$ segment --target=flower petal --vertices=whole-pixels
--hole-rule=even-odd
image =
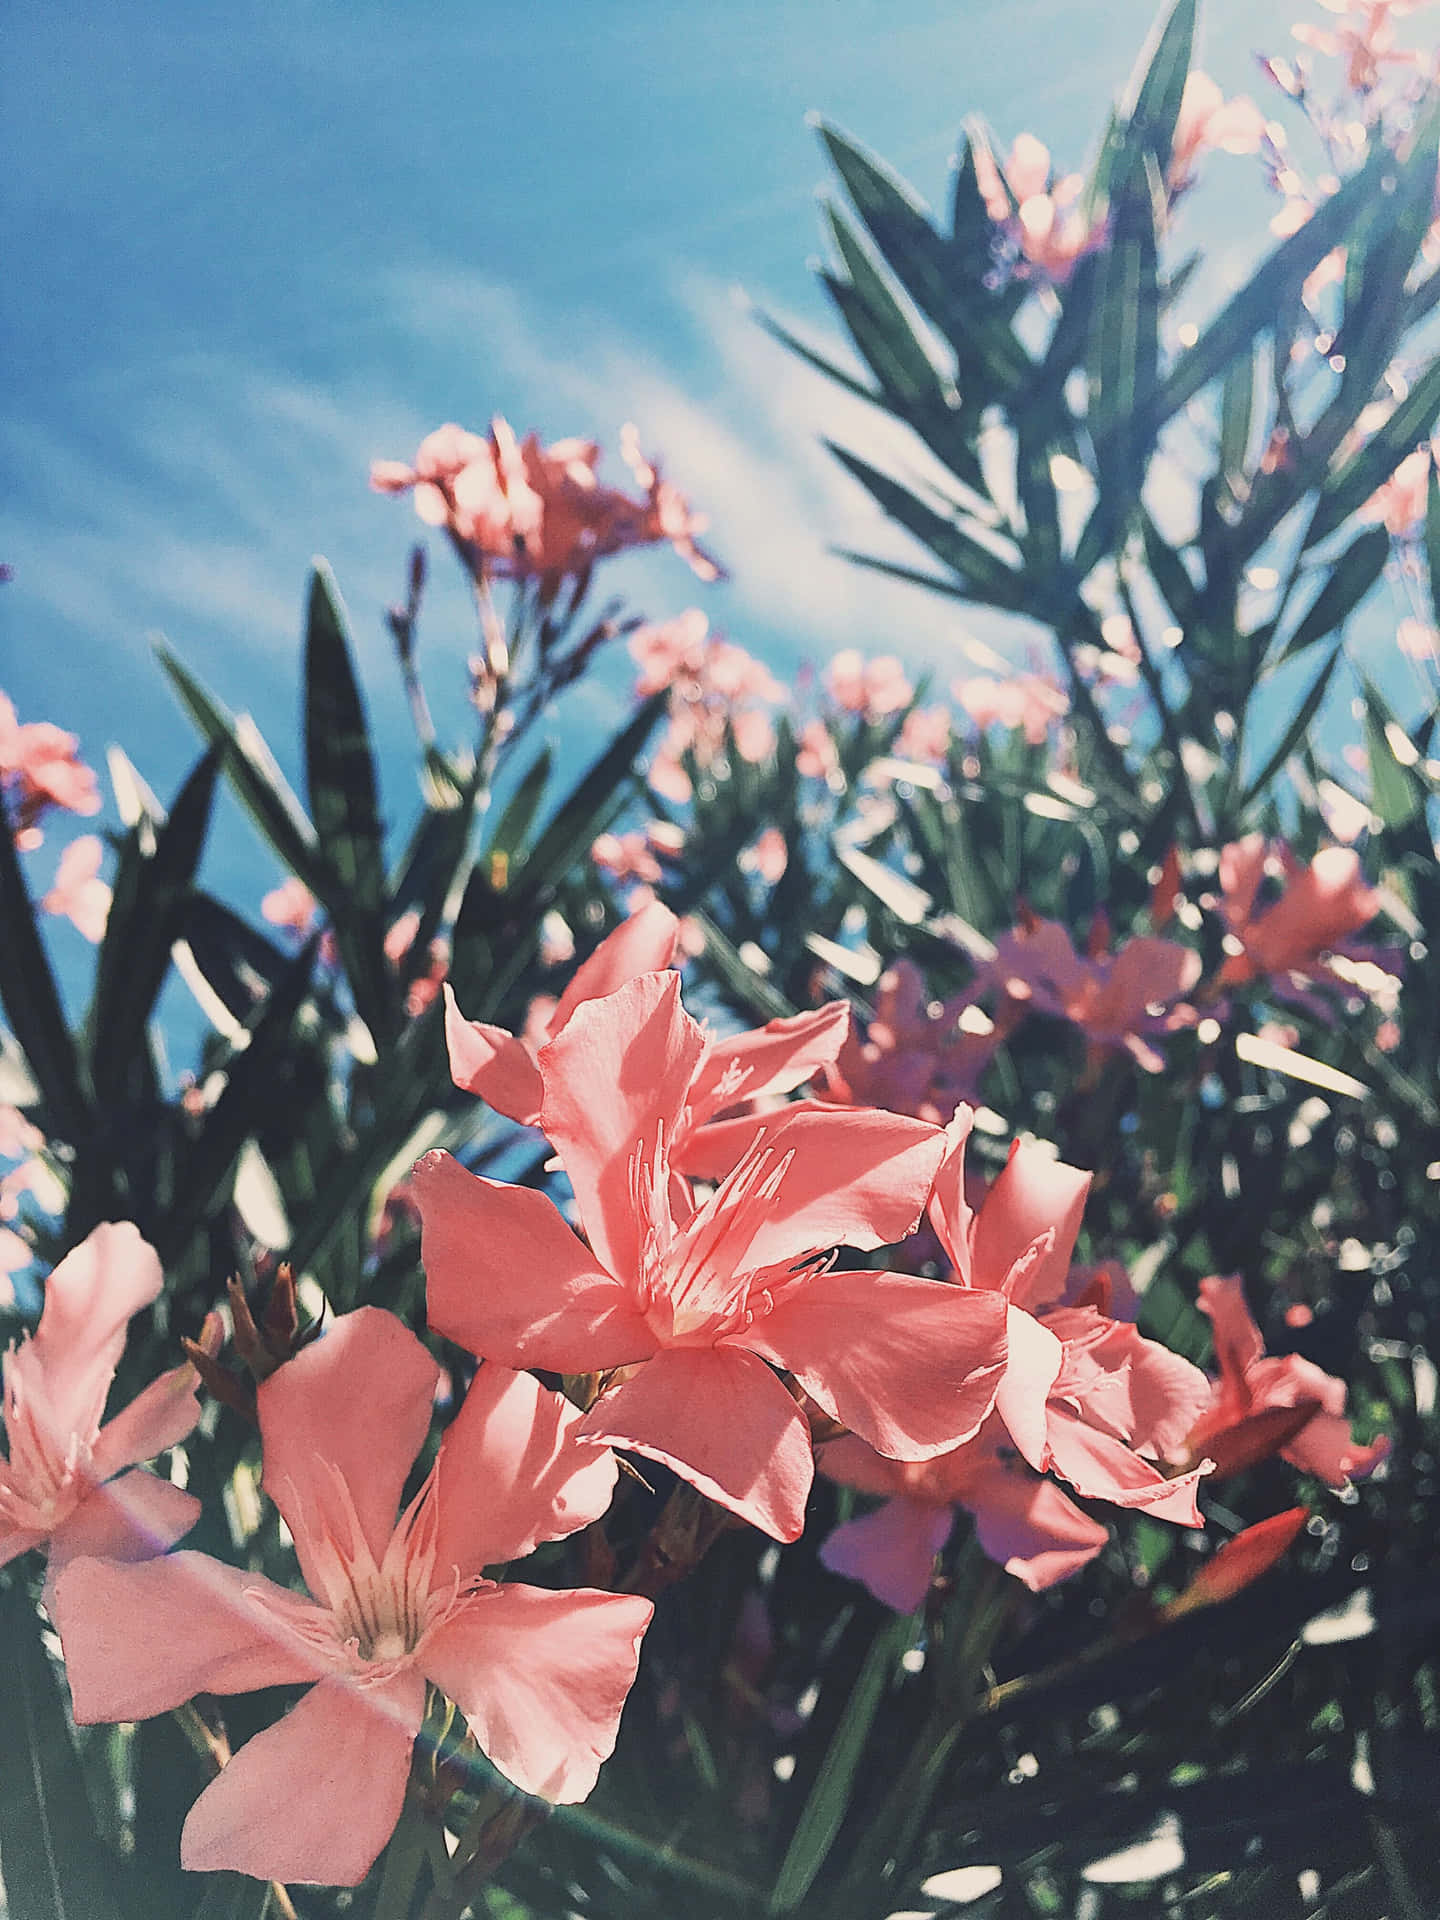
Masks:
[[[485,1100],[494,1111],[527,1125],[537,1124],[543,1088],[535,1061],[520,1040],[506,1030],[496,1026],[466,1020],[459,1011],[452,988],[447,982],[443,987],[446,1042],[452,1080],[456,1086]]]
[[[556,1148],[573,1187],[585,1231],[595,1252],[612,1274],[627,1279],[639,1266],[641,1221],[631,1193],[630,1160],[642,1142],[653,1149],[660,1128],[672,1140],[689,1097],[692,1078],[706,1047],[703,1031],[681,1006],[679,974],[653,972],[639,976],[603,999],[584,1001],[538,1057],[545,1090],[541,1126]]]
[[[420,1672],[408,1668],[383,1684],[360,1687],[339,1675],[319,1682],[286,1716],[246,1743],[193,1805],[181,1835],[181,1865],[188,1871],[232,1871],[263,1880],[354,1886],[362,1880],[392,1834],[402,1809],[415,1737],[424,1716],[425,1686]]]
[[[591,1590],[547,1591],[516,1584],[481,1591],[424,1642],[419,1655],[426,1675],[461,1709],[479,1745],[493,1763],[522,1791],[564,1805],[584,1800],[594,1785],[601,1765],[613,1750],[622,1710],[637,1669],[640,1642],[653,1614],[653,1603],[638,1596],[606,1594]]]
[[[874,1512],[838,1526],[821,1547],[819,1558],[831,1571],[859,1581],[880,1601],[902,1613],[913,1612],[924,1601],[932,1580],[935,1558],[951,1532],[954,1515],[952,1507],[925,1504],[900,1496],[891,1499]]]
[[[1047,1461],[1047,1400],[1062,1365],[1063,1349],[1056,1335],[1024,1309],[1009,1303],[1007,1315],[1008,1350],[1005,1371],[996,1392],[995,1407],[1016,1447],[1033,1468],[1042,1472]]]
[[[22,1351],[43,1376],[45,1415],[62,1452],[74,1434],[90,1438],[98,1427],[114,1372],[124,1349],[128,1320],[160,1295],[163,1279],[159,1258],[132,1223],[101,1223],[59,1263],[46,1282],[44,1308],[33,1341]]]
[[[200,1692],[228,1694],[316,1678],[315,1660],[302,1657],[293,1639],[277,1640],[273,1624],[252,1595],[272,1595],[291,1608],[298,1600],[264,1579],[190,1550],[133,1564],[78,1557],[60,1571],[51,1610],[62,1640],[76,1719],[80,1724],[138,1720],[175,1708]]]
[[[405,1481],[429,1429],[440,1368],[421,1344],[395,1316],[379,1308],[363,1307],[335,1319],[321,1338],[276,1370],[257,1390],[257,1405],[263,1445],[263,1487],[289,1524],[306,1582],[318,1597],[326,1591],[315,1553],[334,1508],[336,1477],[346,1485],[366,1542],[378,1563],[392,1534]]]
[[[92,1468],[99,1478],[108,1478],[126,1467],[155,1458],[160,1453],[179,1444],[190,1434],[199,1418],[198,1373],[188,1361],[162,1374],[102,1428],[92,1456]]]
[[[680,923],[671,910],[655,899],[617,926],[577,970],[555,1008],[550,1025],[551,1034],[559,1034],[580,1004],[607,996],[639,975],[667,970],[674,960]]]
[[[51,1535],[47,1581],[51,1587],[61,1568],[80,1556],[137,1563],[164,1553],[193,1528],[202,1511],[200,1500],[153,1473],[137,1467],[96,1488]]]
[[[791,1016],[774,1019],[761,1028],[711,1041],[696,1075],[690,1098],[692,1127],[701,1127],[716,1113],[759,1096],[788,1093],[806,1081],[822,1066],[833,1064],[850,1030],[850,1004],[842,1000]]]
[[[1016,1304],[1035,1312],[1062,1296],[1093,1175],[1059,1161],[1035,1145],[1015,1141],[1004,1169],[988,1190],[976,1220],[972,1248],[972,1285],[1001,1288],[1012,1268],[1036,1240],[1053,1228],[1056,1239],[1028,1271],[1021,1286],[1011,1293]]]
[[[603,1515],[610,1505],[619,1468],[610,1450],[574,1444],[574,1432],[582,1418],[581,1411],[528,1375],[487,1360],[474,1378],[458,1416],[444,1434],[437,1461],[437,1571],[444,1577],[453,1566],[463,1578],[485,1567],[523,1557],[542,1541],[563,1537]]]
[[[794,1540],[803,1530],[805,1505],[814,1473],[809,1428],[792,1397],[761,1360],[734,1347],[665,1349],[626,1381],[603,1394],[582,1422],[581,1435],[660,1460],[708,1496],[779,1540]]]
[[[427,1310],[431,1326],[471,1352],[512,1366],[538,1366],[562,1372],[600,1371],[636,1361],[655,1351],[656,1341],[626,1286],[601,1267],[550,1201],[535,1191],[474,1176],[446,1153],[428,1153],[416,1166],[409,1183],[422,1215],[422,1259],[427,1275]]]
[[[1076,1573],[1102,1550],[1109,1540],[1107,1528],[1087,1515],[1052,1482],[1037,1476],[1021,1465],[992,1460],[973,1470],[961,1495],[962,1503],[975,1515],[977,1536],[985,1553],[1033,1592],[1040,1592]]]
[[[993,1406],[1007,1356],[1007,1304],[1000,1295],[897,1274],[862,1271],[820,1274],[794,1289],[735,1340],[790,1372],[821,1406],[883,1453],[899,1459],[925,1459],[954,1448],[976,1432]]]
[[[1154,1517],[1193,1527],[1204,1526],[1197,1504],[1197,1489],[1209,1463],[1169,1480],[1117,1438],[1091,1427],[1069,1410],[1052,1401],[1049,1432],[1051,1467],[1084,1497],[1104,1500],[1126,1508],[1142,1508]]]

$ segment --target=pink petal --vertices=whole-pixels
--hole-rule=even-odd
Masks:
[[[283,1718],[246,1743],[193,1805],[181,1836],[181,1865],[188,1871],[233,1871],[261,1879],[352,1887],[362,1880],[390,1837],[402,1811],[414,1741],[424,1715],[425,1687],[420,1672],[407,1668],[383,1684],[360,1687],[340,1676],[322,1680]]]
[[[1264,871],[1266,856],[1266,843],[1263,835],[1256,833],[1223,848],[1220,856],[1219,873],[1224,917],[1232,932],[1239,933],[1249,919]]]
[[[1002,1287],[1010,1270],[1037,1238],[1053,1228],[1055,1242],[1027,1273],[1022,1284],[1011,1292],[1016,1305],[1035,1311],[1062,1296],[1093,1175],[1055,1159],[1036,1145],[1015,1141],[1004,1169],[988,1190],[975,1224],[972,1251],[972,1284],[981,1287]]]
[[[96,1559],[75,1559],[58,1575],[51,1610],[62,1640],[77,1723],[135,1721],[175,1708],[200,1692],[227,1694],[315,1679],[315,1661],[300,1656],[292,1639],[277,1641],[274,1625],[253,1595],[273,1595],[286,1607],[298,1601],[257,1574],[243,1572],[200,1553],[185,1551],[132,1564]]]
[[[457,1087],[484,1099],[495,1111],[527,1125],[537,1124],[543,1088],[535,1062],[522,1042],[501,1027],[464,1020],[448,982],[443,986],[446,1040],[452,1079]]]
[[[185,1440],[199,1419],[198,1376],[193,1366],[187,1362],[162,1374],[102,1428],[92,1456],[92,1468],[100,1478],[108,1478],[125,1467],[150,1459]]]
[[[583,1590],[560,1592],[507,1584],[480,1592],[424,1642],[420,1654],[426,1675],[460,1708],[485,1755],[521,1790],[561,1805],[585,1799],[615,1744],[621,1712],[636,1673],[641,1638],[654,1612],[650,1600]]]
[[[788,1093],[810,1078],[821,1066],[833,1064],[850,1030],[850,1003],[836,1000],[815,1010],[772,1020],[760,1029],[712,1041],[696,1075],[690,1096],[691,1125],[697,1128],[723,1109],[761,1095]]]
[[[652,972],[634,979],[603,999],[584,1001],[538,1057],[545,1088],[541,1125],[556,1148],[574,1189],[581,1219],[595,1252],[613,1274],[626,1278],[639,1270],[641,1223],[631,1193],[629,1169],[632,1156],[642,1144],[653,1149],[660,1128],[669,1142],[688,1101],[692,1077],[706,1047],[702,1030],[681,1007],[679,974]]]
[[[862,1492],[887,1498],[916,1491],[915,1478],[929,1463],[901,1462],[880,1454],[856,1435],[847,1433],[822,1444],[815,1452],[815,1467],[830,1480]]]
[[[874,1109],[826,1109],[809,1105],[786,1115],[765,1139],[775,1165],[786,1155],[793,1156],[772,1203],[754,1214],[755,1230],[744,1251],[743,1265],[750,1270],[787,1267],[816,1251],[842,1245],[868,1251],[906,1238],[920,1219],[945,1149],[945,1135],[930,1123]]]
[[[1032,1468],[1042,1471],[1046,1464],[1048,1424],[1047,1405],[1049,1392],[1060,1372],[1063,1352],[1059,1338],[1029,1313],[1011,1303],[1007,1315],[1008,1352],[1005,1371],[996,1392],[995,1407],[1016,1447]]]
[[[601,1395],[579,1429],[584,1436],[660,1460],[708,1496],[779,1540],[794,1540],[802,1531],[813,1466],[809,1429],[794,1400],[761,1360],[734,1348],[672,1348],[659,1353],[628,1380]]]
[[[1366,1446],[1355,1442],[1348,1418],[1320,1411],[1316,1413],[1283,1450],[1282,1457],[1300,1471],[1314,1475],[1333,1489],[1344,1488],[1351,1479],[1366,1478],[1390,1452],[1390,1439],[1382,1434]]]
[[[129,1318],[156,1299],[164,1282],[158,1257],[132,1223],[102,1223],[60,1262],[47,1280],[42,1317],[27,1354],[43,1375],[46,1415],[62,1453],[73,1434],[90,1438],[98,1427],[113,1376],[124,1349]]]
[[[654,899],[615,928],[577,970],[561,998],[551,1019],[551,1034],[559,1034],[580,1003],[605,997],[641,974],[664,971],[672,965],[680,928],[676,916],[660,902]]]
[[[936,1176],[929,1205],[930,1220],[960,1280],[967,1286],[975,1285],[972,1249],[976,1217],[968,1202],[965,1187],[965,1148],[973,1128],[974,1110],[963,1102],[944,1130],[945,1152]]]
[[[995,1460],[972,1473],[961,1499],[976,1518],[976,1534],[985,1553],[1033,1592],[1042,1591],[1076,1573],[1103,1549],[1109,1538],[1107,1529],[1082,1511],[1057,1486],[1023,1468]]]
[[[874,1512],[838,1526],[821,1547],[820,1559],[831,1571],[859,1581],[880,1601],[903,1613],[913,1612],[924,1601],[933,1577],[935,1557],[947,1540],[954,1518],[952,1507],[923,1504],[902,1496],[891,1499]]]
[[[422,1259],[427,1275],[427,1310],[431,1326],[471,1352],[514,1366],[534,1365],[562,1372],[599,1371],[634,1362],[655,1351],[656,1341],[626,1286],[601,1268],[550,1201],[538,1192],[473,1176],[449,1155],[437,1151],[424,1156],[409,1181],[422,1217]]]
[[[977,1431],[994,1403],[1007,1355],[1007,1304],[1001,1296],[896,1274],[867,1271],[819,1274],[781,1298],[773,1311],[734,1339],[790,1372],[822,1407],[885,1454],[902,1459],[925,1459],[954,1448]]]
[[[258,1387],[257,1400],[263,1447],[263,1486],[290,1526],[302,1570],[314,1594],[325,1592],[316,1556],[334,1505],[336,1477],[348,1488],[365,1540],[378,1563],[390,1539],[406,1478],[429,1429],[439,1368],[417,1339],[392,1313],[364,1306],[335,1319],[321,1338],[282,1366]]]
[[[563,1537],[603,1515],[610,1505],[618,1470],[609,1450],[575,1446],[573,1435],[582,1418],[579,1409],[529,1376],[487,1360],[479,1369],[458,1416],[444,1434],[437,1462],[437,1571],[443,1579],[454,1567],[463,1579],[485,1567],[524,1557],[542,1541]]]
[[[52,1585],[60,1569],[72,1560],[83,1557],[130,1562],[148,1560],[167,1551],[194,1526],[202,1511],[200,1500],[149,1471],[136,1468],[96,1488],[51,1535],[47,1579]]]
[[[1118,1439],[1090,1427],[1070,1411],[1052,1402],[1049,1438],[1052,1470],[1071,1483],[1083,1497],[1101,1499],[1126,1508],[1142,1508],[1154,1517],[1193,1527],[1204,1525],[1197,1503],[1197,1488],[1204,1471],[1198,1468],[1169,1480]]]
[[[1197,1305],[1211,1318],[1216,1360],[1224,1385],[1240,1389],[1248,1402],[1249,1395],[1244,1383],[1247,1370],[1264,1355],[1263,1338],[1247,1307],[1240,1277],[1234,1274],[1225,1277],[1213,1276],[1201,1280]]]

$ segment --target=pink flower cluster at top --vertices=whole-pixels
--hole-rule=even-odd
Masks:
[[[85,816],[100,812],[101,800],[95,773],[78,759],[78,739],[48,722],[19,723],[13,703],[0,692],[0,787],[11,808],[11,827],[18,845],[25,849],[40,845],[42,837],[40,822],[53,807]]]
[[[668,541],[703,581],[717,580],[721,569],[695,542],[707,523],[640,452],[633,428],[625,428],[621,449],[643,494],[637,498],[598,479],[599,446],[573,437],[544,447],[533,432],[521,441],[498,415],[484,437],[450,423],[424,439],[412,464],[385,459],[372,464],[370,485],[380,492],[412,491],[420,519],[451,532],[479,574],[504,578],[534,578],[550,582],[585,575],[598,560],[635,548]]]

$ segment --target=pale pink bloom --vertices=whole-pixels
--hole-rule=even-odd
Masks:
[[[1241,1279],[1234,1275],[1202,1279],[1198,1305],[1211,1318],[1219,1375],[1209,1403],[1180,1446],[1170,1449],[1172,1459],[1187,1460],[1206,1452],[1216,1459],[1220,1471],[1231,1472],[1277,1450],[1289,1463],[1334,1488],[1343,1488],[1351,1479],[1367,1477],[1388,1454],[1391,1442],[1383,1434],[1367,1445],[1356,1443],[1346,1414],[1346,1384],[1298,1355],[1265,1356],[1263,1337],[1246,1307]]]
[[[0,1272],[7,1276],[23,1269],[29,1265],[34,1257],[33,1249],[28,1241],[8,1227],[0,1227]],[[12,1288],[5,1297],[6,1305],[13,1304],[14,1295]]]
[[[702,656],[702,669],[710,690],[732,703],[749,698],[777,704],[785,698],[785,691],[766,667],[747,651],[734,643],[715,636],[709,643]]]
[[[838,752],[830,732],[823,721],[816,719],[807,723],[800,732],[795,760],[796,770],[802,777],[828,780],[839,768]]]
[[[15,1159],[40,1150],[46,1144],[44,1135],[16,1106],[0,1105],[0,1157]]]
[[[1383,524],[1394,539],[1414,538],[1424,523],[1432,458],[1431,447],[1427,444],[1416,449],[1401,460],[1391,475],[1359,510],[1358,519]]]
[[[1035,1011],[1070,1021],[1084,1032],[1093,1057],[1109,1051],[1127,1051],[1146,1072],[1161,1072],[1165,1061],[1149,1040],[1189,1021],[1188,1009],[1175,1003],[1199,981],[1202,965],[1199,954],[1177,943],[1145,936],[1130,939],[1111,955],[1100,949],[1083,958],[1077,954],[1066,929],[1059,923],[1029,915],[1016,927],[998,938],[996,957],[980,968],[970,990],[972,999],[993,989]]]
[[[556,910],[552,909],[545,914],[541,929],[540,958],[542,966],[550,968],[565,964],[574,958],[575,950],[574,934],[568,924]]]
[[[260,912],[267,922],[294,932],[303,937],[308,935],[314,924],[318,905],[309,887],[292,875],[263,897]]]
[[[384,955],[394,965],[398,965],[409,951],[419,928],[421,916],[418,911],[412,909],[398,917],[386,932],[383,944]]]
[[[943,1125],[960,1102],[975,1098],[982,1075],[1005,1035],[998,1025],[987,1023],[988,1031],[963,1027],[964,996],[945,1003],[933,1003],[923,975],[913,961],[905,957],[886,970],[876,987],[873,1015],[863,1035],[851,1033],[824,1079],[825,1097],[848,1106],[883,1108]]]
[[[85,835],[70,843],[62,853],[53,885],[42,898],[41,905],[45,912],[68,917],[87,940],[97,945],[103,937],[112,898],[110,886],[99,878],[99,869],[104,857],[104,846],[98,836]]]
[[[637,696],[647,697],[670,685],[677,677],[698,675],[702,665],[704,644],[709,625],[707,616],[699,609],[689,609],[666,623],[643,625],[631,635],[627,649],[640,671],[634,688]]]
[[[907,714],[895,743],[895,754],[901,758],[943,764],[948,754],[951,737],[951,718],[947,709],[939,705],[927,708],[914,708]]]
[[[747,764],[761,764],[774,753],[776,745],[776,730],[769,714],[758,708],[744,708],[732,715],[731,722],[736,751]]]
[[[164,1374],[104,1425],[105,1404],[125,1343],[128,1320],[158,1298],[163,1279],[159,1259],[132,1224],[105,1224],[99,1226],[50,1273],[37,1332],[4,1357],[4,1424],[9,1457],[0,1463],[0,1564],[48,1542],[51,1584],[60,1567],[82,1553],[135,1561],[163,1551],[195,1525],[200,1501],[137,1465],[182,1442],[198,1420],[197,1375],[189,1362]]]
[[[1173,194],[1192,184],[1199,155],[1210,150],[1235,155],[1258,153],[1266,128],[1265,116],[1247,95],[1226,101],[1219,86],[1210,76],[1195,68],[1187,76],[1173,138],[1167,185]]]
[[[1295,39],[1328,57],[1341,58],[1346,62],[1346,85],[1352,93],[1363,95],[1373,92],[1380,82],[1383,68],[1389,64],[1420,69],[1424,57],[1416,50],[1395,48],[1393,19],[1413,10],[1404,0],[1359,0],[1359,4],[1332,4],[1332,0],[1322,0],[1329,10],[1342,15],[1342,24],[1330,31],[1308,22],[1295,23],[1291,30]]]
[[[441,1369],[391,1314],[364,1307],[337,1319],[323,1336],[258,1386],[264,1487],[289,1526],[308,1594],[190,1551],[127,1568],[92,1559],[72,1562],[57,1584],[56,1610],[77,1721],[136,1721],[177,1707],[196,1694],[315,1683],[294,1709],[240,1749],[192,1806],[181,1837],[181,1864],[191,1871],[235,1871],[263,1879],[357,1885],[388,1840],[401,1811],[429,1681],[459,1708],[481,1749],[521,1791],[564,1804],[585,1799],[611,1750],[653,1606],[641,1597],[495,1583],[482,1573],[588,1524],[609,1506],[617,1468],[609,1453],[573,1445],[579,1414],[528,1376],[483,1366],[417,1495],[395,1518],[411,1465],[428,1432]]]
[[[1007,1318],[1007,1361],[987,1426],[966,1444],[915,1466],[883,1462],[853,1436],[822,1449],[820,1464],[829,1477],[891,1498],[888,1507],[838,1528],[821,1551],[826,1564],[863,1581],[881,1600],[907,1611],[918,1605],[929,1585],[933,1555],[948,1534],[956,1503],[973,1512],[984,1551],[1035,1591],[1070,1576],[1104,1547],[1108,1533],[1039,1474],[1056,1472],[1081,1494],[1186,1526],[1202,1525],[1195,1497],[1202,1468],[1171,1478],[1156,1464],[1175,1449],[1209,1399],[1210,1385],[1199,1369],[1100,1310],[1093,1281],[1081,1293],[1070,1260],[1092,1176],[1017,1140],[1005,1169],[973,1211],[966,1197],[964,1150],[974,1116],[963,1106],[947,1131],[948,1149],[931,1201],[931,1220],[955,1269],[957,1299],[979,1294],[1004,1301]]]
[[[720,1503],[783,1541],[800,1536],[813,1469],[808,1423],[773,1368],[784,1370],[826,1411],[893,1457],[927,1458],[975,1432],[992,1405],[1006,1356],[1004,1301],[895,1273],[829,1271],[826,1250],[842,1245],[868,1251],[900,1240],[916,1225],[945,1145],[939,1130],[891,1114],[793,1110],[756,1129],[735,1169],[703,1200],[675,1172],[669,1145],[696,1104],[723,1100],[737,1089],[707,1082],[724,1056],[680,1007],[677,975],[650,974],[581,1007],[542,1053],[543,1125],[571,1182],[588,1248],[544,1195],[472,1176],[446,1154],[429,1154],[416,1170],[430,1324],[463,1346],[516,1365],[616,1374],[584,1419],[581,1436],[657,1458]],[[476,1247],[505,1246],[507,1259],[486,1269],[476,1263]],[[752,1036],[762,1055],[775,1041]]]
[[[1308,866],[1301,866],[1282,842],[1279,851],[1286,877],[1282,895],[1266,908],[1256,906],[1270,854],[1264,835],[1254,834],[1223,848],[1220,861],[1221,906],[1231,948],[1220,975],[1223,985],[1240,985],[1258,978],[1269,978],[1281,992],[1328,975],[1327,955],[1347,952],[1347,938],[1364,928],[1380,909],[1380,895],[1365,882],[1358,854],[1350,847],[1322,848]]]
[[[649,883],[659,882],[662,877],[662,870],[642,831],[631,831],[622,835],[606,832],[597,837],[590,848],[593,863],[618,880],[633,878]]]
[[[9,794],[13,810],[11,823],[18,844],[31,848],[40,842],[39,821],[51,806],[86,816],[97,814],[102,806],[95,772],[78,760],[78,738],[47,722],[19,723],[12,701],[0,692],[0,789]]]
[[[693,785],[680,759],[680,750],[672,740],[665,740],[652,757],[647,774],[648,783],[657,795],[678,805],[687,804],[693,796]]]
[[[638,484],[646,491],[647,499],[642,538],[649,541],[666,539],[701,581],[709,584],[723,577],[723,571],[712,557],[696,544],[695,536],[708,530],[708,518],[693,512],[684,496],[660,475],[658,465],[641,453],[637,429],[629,423],[621,430],[621,451]]]
[[[767,887],[776,885],[786,872],[789,862],[789,849],[784,835],[778,828],[769,827],[739,855],[739,865],[743,871],[755,873]]]
[[[898,657],[891,655],[879,656],[867,662],[856,649],[844,649],[833,656],[825,672],[824,683],[832,699],[846,711],[862,715],[869,721],[880,720],[906,707],[913,698],[913,688]]]
[[[1054,682],[1036,673],[1023,673],[1003,682],[990,676],[974,676],[955,681],[951,689],[956,700],[981,730],[995,724],[1022,729],[1029,745],[1043,745],[1053,724],[1069,710],[1069,698]]]

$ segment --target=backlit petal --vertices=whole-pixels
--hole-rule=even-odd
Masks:
[[[1048,1394],[1061,1369],[1062,1344],[1050,1330],[1021,1308],[1010,1304],[1007,1315],[1008,1352],[1005,1370],[996,1393],[995,1406],[1018,1450],[1034,1469],[1043,1470],[1046,1463]]]
[[[446,1040],[452,1081],[463,1090],[483,1098],[496,1112],[531,1126],[537,1122],[543,1089],[536,1063],[521,1041],[501,1027],[466,1020],[460,1012],[449,983],[443,986]]]
[[[994,1458],[970,1475],[961,1501],[975,1515],[977,1536],[986,1554],[1032,1591],[1039,1592],[1075,1574],[1104,1548],[1109,1539],[1107,1528],[1086,1514],[1051,1481],[1038,1477],[1018,1463],[1008,1465]]]
[[[103,1427],[93,1452],[92,1466],[98,1477],[107,1478],[128,1466],[150,1459],[185,1440],[199,1419],[198,1376],[193,1366],[187,1362],[162,1374]]]
[[[98,1426],[113,1375],[124,1349],[129,1318],[156,1299],[163,1283],[160,1260],[132,1223],[100,1224],[56,1266],[46,1283],[43,1316],[27,1354],[44,1378],[45,1416],[62,1451],[73,1434],[90,1437]]]
[[[1198,1483],[1203,1476],[1200,1467],[1168,1480],[1124,1443],[1085,1424],[1082,1419],[1052,1402],[1049,1436],[1052,1468],[1084,1497],[1100,1499],[1128,1508],[1142,1508],[1154,1517],[1193,1527],[1204,1525],[1197,1504]]]
[[[153,1473],[137,1467],[95,1489],[51,1535],[47,1580],[52,1585],[60,1569],[74,1558],[87,1557],[136,1562],[163,1554],[195,1526],[202,1510],[200,1500]]]
[[[1035,1311],[1062,1296],[1093,1175],[1059,1161],[1038,1146],[1015,1141],[1006,1166],[987,1192],[974,1227],[972,1284],[981,1287],[1001,1287],[1014,1264],[1039,1237],[1054,1229],[1054,1243],[1027,1272],[1023,1284],[1011,1293],[1016,1305]]]
[[[760,1029],[712,1040],[695,1078],[690,1100],[692,1125],[699,1127],[723,1109],[762,1094],[786,1094],[810,1078],[821,1066],[833,1063],[850,1030],[850,1003],[838,1000],[811,1011],[772,1020]]]
[[[935,1557],[949,1536],[953,1520],[953,1508],[921,1503],[901,1496],[891,1499],[874,1512],[836,1527],[820,1549],[820,1559],[831,1571],[859,1581],[878,1599],[900,1612],[912,1612],[922,1603],[930,1587]]]
[[[558,1034],[581,1003],[606,996],[640,975],[670,968],[678,941],[679,921],[671,910],[655,899],[619,924],[576,971],[551,1017],[551,1034]]]

